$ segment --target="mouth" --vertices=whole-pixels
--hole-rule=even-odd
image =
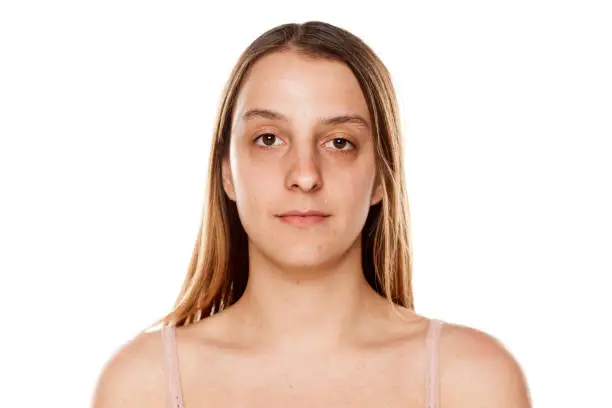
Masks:
[[[310,210],[308,211],[291,211],[277,216],[282,222],[291,225],[299,227],[303,227],[321,224],[331,215],[320,211],[314,211]]]

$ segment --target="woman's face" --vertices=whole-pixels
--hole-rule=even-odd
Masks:
[[[357,244],[371,205],[378,203],[382,198],[381,188],[375,188],[375,158],[373,149],[372,128],[366,103],[359,85],[351,70],[340,62],[318,59],[307,59],[292,52],[272,53],[257,61],[245,79],[237,99],[233,116],[229,158],[225,158],[223,164],[224,188],[228,197],[236,203],[242,225],[249,237],[250,244],[276,262],[287,267],[309,267],[335,260]],[[318,211],[328,215],[324,217],[282,217],[289,211]]]

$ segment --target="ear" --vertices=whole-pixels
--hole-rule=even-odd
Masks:
[[[383,197],[383,192],[382,183],[380,182],[378,177],[377,176],[375,183],[372,194],[371,201],[371,206],[378,204],[382,199]]]
[[[230,166],[229,157],[224,157],[222,160],[222,176],[223,188],[226,194],[231,201],[236,201],[235,191],[234,186],[232,179],[231,169]]]

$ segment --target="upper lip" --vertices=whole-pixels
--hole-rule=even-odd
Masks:
[[[289,216],[329,216],[329,214],[321,211],[315,210],[293,210],[281,214],[279,215],[280,217]]]

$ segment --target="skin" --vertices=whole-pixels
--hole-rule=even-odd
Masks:
[[[231,316],[237,319],[236,329],[242,337],[276,350],[339,348],[357,336],[364,336],[371,331],[368,315],[389,312],[389,308],[368,285],[361,270],[361,232],[371,206],[382,199],[381,189],[374,185],[376,173],[371,126],[366,103],[357,81],[348,67],[336,61],[308,60],[294,54],[278,53],[263,58],[253,67],[238,96],[234,113],[230,153],[223,163],[224,187],[229,198],[236,202],[241,221],[249,238],[249,280],[244,296],[234,305]],[[322,223],[305,228],[285,224],[277,215],[289,210],[318,210],[330,214]],[[345,115],[361,117],[364,123],[320,124],[321,120]],[[279,113],[285,119],[275,119],[260,115],[243,118],[252,109],[263,109]]]
[[[186,407],[279,407],[283,406],[390,407],[425,407],[425,338],[430,320],[402,307],[393,307],[368,286],[361,269],[360,234],[370,207],[382,199],[381,189],[377,186],[371,125],[364,97],[351,70],[341,63],[322,59],[307,59],[291,52],[270,54],[255,63],[239,94],[234,114],[230,151],[222,166],[225,194],[236,203],[241,221],[249,237],[249,280],[243,298],[222,312],[177,330],[181,383]],[[446,323],[440,337],[441,407],[477,407],[524,408],[530,406],[526,383],[518,363],[496,338],[469,327]],[[159,332],[141,334],[120,349],[108,362],[99,378],[93,401],[93,408],[140,407],[164,407],[165,388]],[[316,209],[330,214],[323,223],[302,228],[283,223],[276,215],[293,210]],[[321,119],[342,115],[358,115],[366,121],[321,125]],[[255,115],[244,115],[253,109],[268,110],[282,114],[284,119]]]

